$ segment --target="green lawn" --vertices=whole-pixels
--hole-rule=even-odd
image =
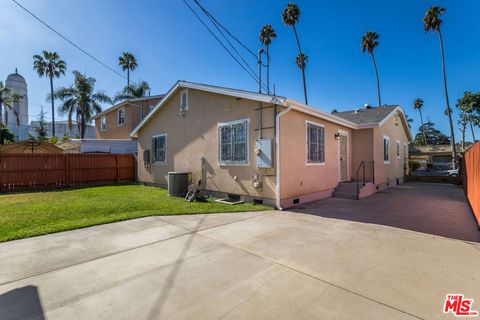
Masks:
[[[82,189],[57,191],[9,194],[0,195],[0,242],[79,228],[106,223],[154,215],[167,215],[205,213],[236,212],[269,210],[272,208],[261,205],[247,204],[231,205],[217,203],[210,199],[206,202],[188,202],[181,198],[169,197],[166,190],[160,188],[137,185],[121,185],[117,186],[94,187]]]

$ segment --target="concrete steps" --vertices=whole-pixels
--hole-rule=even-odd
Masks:
[[[333,197],[343,198],[348,199],[357,199],[357,183],[355,182],[340,182],[337,187],[333,193]],[[370,182],[367,182],[365,186],[362,186],[362,183],[360,183],[360,199],[371,194],[369,193],[363,192],[367,190],[365,189],[371,189],[371,185],[374,185]]]

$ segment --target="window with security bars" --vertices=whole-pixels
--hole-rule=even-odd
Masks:
[[[248,121],[246,120],[245,120],[219,124],[219,164],[247,164],[248,160]]]
[[[324,131],[324,127],[316,125],[307,122],[307,163],[325,163],[325,146]]]
[[[157,163],[166,163],[166,148],[167,150],[166,143],[166,134],[162,134],[164,135],[160,135],[152,137],[152,162]]]

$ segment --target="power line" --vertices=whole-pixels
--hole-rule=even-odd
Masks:
[[[65,36],[56,30],[44,21],[31,11],[22,5],[17,1],[16,0],[12,0],[12,2],[13,2],[45,26],[56,34],[76,48],[89,57],[95,61],[116,74],[124,79],[126,79],[126,77],[109,66],[94,56],[83,49]]]
[[[257,54],[253,52],[250,48],[243,43],[236,37],[225,27],[210,13],[196,0],[194,0],[195,2],[208,17],[216,24],[226,31],[225,32],[237,42],[245,49],[256,59],[257,59]]]
[[[194,9],[188,4],[186,0],[182,0],[184,4],[188,7],[195,16],[209,32],[217,41],[237,63],[242,69],[250,75],[257,83],[259,82],[258,77],[253,71],[253,73],[246,68],[238,59],[225,45],[211,29],[200,17]]]

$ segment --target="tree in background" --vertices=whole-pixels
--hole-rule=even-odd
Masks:
[[[296,62],[297,66],[301,69],[303,81],[304,94],[305,102],[308,106],[307,92],[305,72],[305,68],[307,60],[307,56],[303,53],[298,36],[296,28],[296,24],[297,24],[299,20],[300,12],[299,7],[294,3],[288,3],[282,14],[282,19],[283,23],[287,26],[291,26],[293,29],[298,48],[299,52],[296,58]]]
[[[116,95],[115,96],[113,100],[115,103],[119,101],[125,100],[145,97],[149,94],[150,90],[150,88],[149,84],[145,81],[141,81],[140,83],[136,84],[132,84],[129,86],[124,87],[124,89]]]
[[[434,127],[435,123],[428,121],[419,127],[419,131],[415,137],[414,144],[418,146],[425,146],[425,140],[424,136],[425,134],[430,145],[447,145],[451,143],[450,138],[444,134]]]
[[[475,137],[474,126],[480,126],[480,93],[474,93],[466,91],[462,97],[458,99],[456,105],[460,112],[460,117],[459,122],[463,127],[462,135],[464,136],[467,124],[470,124],[471,131],[474,142],[476,141]]]
[[[53,78],[58,78],[62,75],[65,75],[66,68],[66,62],[60,59],[60,57],[57,52],[48,52],[44,50],[41,55],[33,55],[33,69],[38,72],[39,77],[48,77],[50,81],[50,98],[54,92],[53,82]],[[49,99],[51,100],[52,122],[52,135],[55,136],[55,112],[54,99]]]
[[[48,140],[47,123],[45,120],[45,112],[43,111],[43,107],[41,107],[41,110],[37,118],[39,122],[37,129],[36,127],[37,136],[37,140],[43,142],[47,141]]]
[[[0,122],[0,145],[6,144],[6,143],[15,141],[14,140],[14,134],[9,131],[9,129],[2,124]]]
[[[19,122],[19,117],[17,112],[14,107],[14,103],[20,100],[22,98],[17,94],[12,94],[10,90],[10,89],[5,86],[4,86],[2,81],[0,81],[0,125],[5,125],[6,127],[6,115],[7,111],[10,111],[15,115],[17,124],[18,126]]]
[[[118,63],[122,68],[123,71],[127,71],[127,87],[131,86],[130,85],[130,71],[132,71],[136,69],[138,65],[135,57],[132,53],[128,52],[123,52],[121,56],[118,59]]]
[[[262,27],[262,28],[259,35],[260,42],[264,45],[266,49],[267,59],[267,93],[270,94],[270,89],[269,84],[270,86],[269,76],[270,62],[269,47],[273,39],[277,38],[277,35],[271,24],[267,24]]]
[[[410,118],[406,113],[405,116],[409,129],[411,129],[411,123],[415,122],[414,121],[414,119]]]
[[[427,32],[431,30],[438,33],[439,37],[441,53],[442,62],[443,80],[446,102],[446,113],[448,117],[449,121],[450,129],[450,133],[452,152],[453,169],[457,169],[457,155],[455,145],[455,140],[453,123],[450,106],[448,94],[446,73],[445,64],[444,52],[443,41],[442,35],[440,27],[442,23],[440,16],[445,13],[446,9],[437,5],[429,8],[425,14],[423,19],[424,25],[424,30]]]
[[[378,106],[380,107],[382,106],[381,101],[380,84],[379,80],[378,71],[374,54],[374,49],[378,46],[379,42],[378,43],[379,36],[376,32],[372,31],[367,31],[363,37],[362,38],[361,45],[363,53],[368,52],[371,56],[372,60],[376,77],[377,85],[378,102]]]
[[[422,112],[422,109],[424,102],[421,98],[417,98],[414,102],[413,105],[415,110],[418,110],[420,114],[421,124],[422,125],[424,124]],[[423,133],[425,141],[424,140],[425,145],[428,145],[428,141],[426,136],[425,133]]]
[[[96,80],[93,78],[84,76],[79,71],[74,71],[73,74],[75,79],[74,84],[69,87],[60,88],[56,90],[53,97],[59,100],[63,103],[59,106],[59,114],[66,114],[68,117],[69,126],[71,129],[72,123],[72,119],[75,115],[76,120],[79,125],[80,133],[80,138],[83,139],[85,135],[87,124],[91,122],[93,116],[101,111],[100,103],[112,103],[111,98],[106,95],[103,91],[94,92],[94,88]]]

